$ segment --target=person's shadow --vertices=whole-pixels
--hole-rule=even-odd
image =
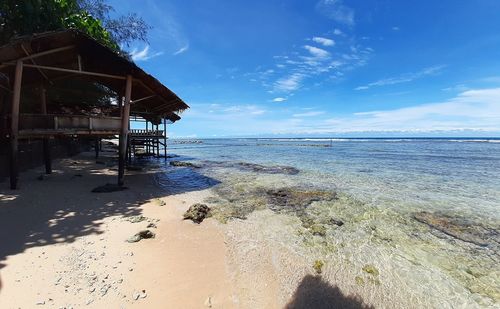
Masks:
[[[294,293],[293,297],[285,307],[285,309],[333,309],[337,308],[342,309],[374,309],[374,307],[369,305],[364,304],[363,300],[359,296],[344,295],[339,288],[331,285],[319,276],[308,275],[304,277]]]

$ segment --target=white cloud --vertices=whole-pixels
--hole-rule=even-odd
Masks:
[[[409,82],[426,76],[438,74],[445,67],[442,65],[436,66],[425,68],[417,72],[409,73],[404,74],[397,77],[387,78],[383,79],[361,86],[355,88],[355,90],[365,90],[374,87],[382,86],[391,85]]]
[[[177,55],[181,54],[187,51],[188,51],[189,47],[189,44],[188,44],[184,46],[179,49],[175,52],[173,54],[174,56]]]
[[[298,73],[294,73],[290,75],[282,78],[276,81],[274,85],[274,89],[278,91],[286,92],[287,91],[294,91],[301,87],[301,81],[306,77],[302,74]]]
[[[150,46],[146,45],[143,50],[137,50],[139,49],[135,48],[130,52],[130,55],[133,61],[146,61],[152,58],[159,56],[163,54],[163,52],[156,52],[151,54],[149,51]]]
[[[401,29],[397,26],[395,26],[391,28],[393,29],[391,30],[395,31],[399,31]]]
[[[312,117],[322,115],[326,113],[323,111],[312,111],[310,112],[301,113],[293,114],[292,116],[297,118],[308,117]]]
[[[318,2],[316,7],[321,13],[335,21],[341,24],[344,24],[349,26],[353,26],[355,22],[354,19],[354,10],[349,7],[344,5],[342,0],[322,0]]]
[[[343,35],[343,33],[340,29],[336,28],[336,30],[335,28],[333,32],[334,34],[335,35]]]
[[[304,47],[310,54],[316,58],[323,59],[329,57],[330,53],[327,51],[323,49],[308,45],[305,45]]]
[[[333,46],[335,45],[335,41],[334,40],[322,37],[314,37],[311,39],[315,42],[324,46]]]
[[[272,101],[275,102],[283,102],[287,100],[287,98],[279,97],[274,98]]]

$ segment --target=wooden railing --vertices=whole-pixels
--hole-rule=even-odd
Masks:
[[[103,131],[119,131],[121,127],[121,119],[118,117],[102,117],[79,115],[58,115],[50,114],[46,115],[40,114],[19,114],[19,131],[31,131],[48,130],[53,131],[76,130]]]
[[[162,130],[155,130],[137,129],[133,129],[129,130],[129,135],[134,136],[162,136],[164,135],[164,131]]]

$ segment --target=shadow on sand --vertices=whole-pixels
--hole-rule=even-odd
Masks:
[[[143,212],[139,206],[153,199],[175,194],[205,189],[219,182],[190,170],[176,171],[172,168],[172,178],[169,171],[152,173],[131,173],[124,178],[129,189],[120,192],[102,193],[90,193],[92,189],[103,184],[116,182],[116,176],[104,174],[101,166],[96,166],[93,160],[83,159],[69,166],[55,166],[56,171],[52,175],[44,176],[42,181],[34,180],[38,174],[32,170],[22,174],[20,180],[21,189],[15,191],[9,190],[6,182],[0,182],[0,269],[6,266],[6,260],[8,256],[23,252],[28,248],[60,243],[71,243],[80,237],[93,234],[102,234],[104,230],[102,219],[112,216],[130,216],[139,215]],[[163,187],[159,188],[150,177],[163,179]],[[182,183],[181,180],[195,181],[195,183]],[[179,181],[179,174],[190,175],[182,177]]]
[[[307,275],[302,280],[289,303],[285,307],[285,309],[367,309],[374,309],[374,307],[364,304],[363,300],[356,296],[344,295],[339,288],[331,285],[319,276]]]

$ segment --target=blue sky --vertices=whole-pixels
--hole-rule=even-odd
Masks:
[[[362,0],[288,0],[242,1],[238,0],[128,1],[112,0],[117,13],[136,12],[151,24],[149,44],[137,43],[127,47],[138,65],[155,76],[189,104],[192,108],[181,115],[183,119],[169,127],[170,136],[176,137],[285,136],[500,136],[500,7],[500,0],[442,0],[438,1]]]

